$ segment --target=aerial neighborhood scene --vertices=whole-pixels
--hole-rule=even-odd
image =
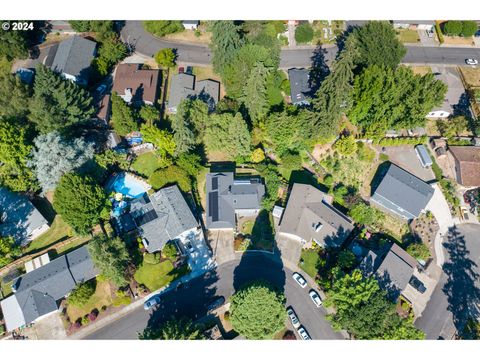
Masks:
[[[127,340],[474,340],[480,337],[480,20],[384,20],[70,20],[3,20],[0,32],[0,340]]]

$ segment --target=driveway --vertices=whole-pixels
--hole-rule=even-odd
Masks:
[[[276,238],[277,250],[280,254],[283,261],[291,267],[293,268],[297,267],[301,256],[302,245],[300,241],[295,240],[282,235],[277,234]]]
[[[468,110],[469,105],[467,95],[456,66],[451,66],[435,65],[431,67],[433,73],[437,79],[445,83],[448,87],[443,104],[438,108],[434,108],[433,111],[438,110],[442,110],[447,111],[453,114],[461,114]]]
[[[211,248],[213,252],[213,257],[218,264],[221,264],[235,259],[234,244],[233,230],[208,230],[208,240]]]
[[[420,40],[422,46],[434,46],[436,45],[435,40],[435,36],[429,37],[426,30],[417,30]]]
[[[39,56],[35,59],[24,59],[15,61],[12,67],[12,72],[16,72],[20,68],[34,69],[37,64],[41,63],[47,66],[51,66],[52,62],[57,50],[58,45],[57,43],[51,44],[44,46],[39,46],[39,50],[40,52]]]
[[[190,232],[181,238],[179,239],[188,255],[188,263],[190,267],[191,271],[191,276],[194,277],[199,275],[215,267],[216,265],[211,252],[206,243],[204,237],[202,230],[199,230]],[[192,246],[192,252],[190,252],[186,246],[188,241]]]
[[[435,180],[435,176],[433,172],[430,168],[425,168],[421,165],[420,161],[417,156],[413,145],[403,145],[399,146],[385,147],[385,153],[389,156],[389,160],[399,166],[403,168],[412,174],[423,180],[427,182]]]
[[[30,339],[39,340],[59,340],[66,339],[67,337],[63,323],[59,312],[56,311],[39,320],[35,322],[32,327],[26,328],[21,332]]]
[[[479,306],[480,302],[480,225],[474,224],[461,224],[449,230],[445,239],[444,246],[446,252],[445,256],[446,260],[442,267],[443,273],[427,307],[420,318],[416,320],[415,325],[425,331],[428,339],[451,339],[456,332],[461,332],[469,316],[480,318]]]

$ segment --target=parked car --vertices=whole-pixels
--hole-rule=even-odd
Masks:
[[[107,88],[107,85],[105,84],[101,84],[101,85],[97,87],[95,91],[99,94],[97,95],[103,95],[105,92]]]
[[[478,60],[474,59],[469,59],[471,58],[465,60],[465,61],[467,65],[478,65]]]
[[[309,292],[309,295],[313,302],[316,306],[316,307],[320,307],[322,305],[322,301],[319,295],[315,290],[311,289]]]
[[[188,239],[185,243],[185,246],[187,250],[191,253],[193,253],[195,250],[193,246],[189,240]]]
[[[426,290],[426,288],[422,282],[416,277],[414,276],[412,276],[409,282],[409,284],[415,288],[418,291],[423,294]]]
[[[288,307],[287,310],[287,314],[294,328],[298,328],[301,325],[297,316],[292,307]]]
[[[188,74],[193,75],[193,67],[191,66],[187,66],[186,69],[185,73],[186,72]]]
[[[299,334],[301,339],[304,340],[312,340],[305,328],[302,326],[300,326],[297,330],[298,334]]]
[[[207,311],[210,312],[215,310],[222,306],[225,302],[225,299],[222,295],[215,300],[211,302],[211,303],[207,305]]]
[[[147,311],[160,304],[160,296],[156,295],[148,299],[144,304],[144,309],[147,310]]]
[[[304,277],[300,274],[296,272],[292,274],[292,276],[295,281],[303,288],[305,288],[307,286],[307,282]]]
[[[178,71],[179,74],[184,73],[184,67],[180,67],[179,66]]]

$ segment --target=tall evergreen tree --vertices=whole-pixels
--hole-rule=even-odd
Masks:
[[[252,70],[243,90],[243,97],[241,98],[247,109],[254,125],[258,125],[259,121],[264,120],[269,108],[266,83],[269,71],[262,63],[257,62]]]
[[[28,114],[29,100],[31,95],[29,87],[20,81],[19,77],[9,73],[0,74],[0,116],[23,118]]]
[[[139,335],[139,339],[144,340],[200,340],[205,339],[205,337],[200,330],[199,327],[193,324],[192,320],[185,318],[176,319],[175,317],[157,326],[150,325]]]
[[[12,31],[14,30],[6,31],[2,30],[0,33],[0,58],[6,57],[8,60],[12,60],[16,58],[24,59],[28,57],[28,53],[26,33],[25,31]]]
[[[210,30],[212,34],[211,45],[213,53],[213,65],[215,72],[222,75],[226,66],[231,62],[236,52],[243,44],[243,40],[240,34],[238,26],[232,21],[215,21],[210,24]]]
[[[133,111],[125,102],[122,98],[115,93],[113,93],[111,98],[112,104],[112,113],[111,118],[112,126],[119,136],[124,136],[133,131],[137,131],[139,128],[138,124],[135,120]]]

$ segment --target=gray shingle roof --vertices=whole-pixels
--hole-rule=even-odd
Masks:
[[[371,197],[371,201],[406,219],[412,219],[418,216],[423,211],[433,195],[434,191],[432,187],[420,179],[394,164],[390,164],[380,183]]]
[[[63,298],[71,292],[78,284],[91,279],[98,275],[98,270],[95,268],[87,249],[86,245],[67,254],[55,259],[43,266],[21,276],[14,281],[15,292],[12,296],[16,298],[20,311],[23,315],[25,324],[29,324],[40,316],[47,314],[58,309],[57,305],[57,301]],[[2,301],[2,308],[3,312],[18,313],[18,309],[11,308],[11,303],[6,309]],[[12,324],[9,325],[7,320],[7,327],[12,330]],[[4,316],[8,319],[11,314]],[[14,328],[19,325],[15,323]]]
[[[310,185],[296,183],[293,186],[282,218],[280,224],[280,232],[297,236],[306,241],[314,240],[318,244],[323,247],[334,247],[342,245],[354,227],[350,219],[341,213],[326,201],[324,193]]]
[[[197,227],[198,223],[180,191],[176,185],[161,189],[149,197],[147,194],[132,201],[130,213],[140,230],[143,238],[148,242],[146,247],[149,252],[153,252],[161,250],[168,241],[176,238],[186,231],[190,230]]]
[[[171,77],[171,81],[169,97],[168,102],[168,108],[175,108],[179,105],[182,100],[186,99],[190,96],[194,96],[196,93],[194,90],[195,76],[189,74],[183,73],[179,73],[181,74],[176,74]]]
[[[231,228],[235,227],[235,210],[259,210],[261,207],[261,201],[265,193],[265,187],[258,178],[235,179],[233,172],[220,173],[207,173],[206,178],[207,204],[207,220],[206,222],[207,228]]]
[[[59,43],[51,68],[55,71],[80,78],[87,82],[88,79],[90,65],[95,55],[96,42],[77,36],[73,36]]]
[[[17,241],[23,245],[31,241],[30,237],[33,231],[49,223],[47,221],[33,205],[28,199],[27,197],[10,191],[4,188],[0,188],[0,236],[13,236]]]
[[[298,105],[307,104],[309,103],[308,99],[310,96],[311,89],[309,85],[309,71],[306,69],[298,69],[294,68],[288,70],[288,74],[290,83],[291,97],[292,104]]]

